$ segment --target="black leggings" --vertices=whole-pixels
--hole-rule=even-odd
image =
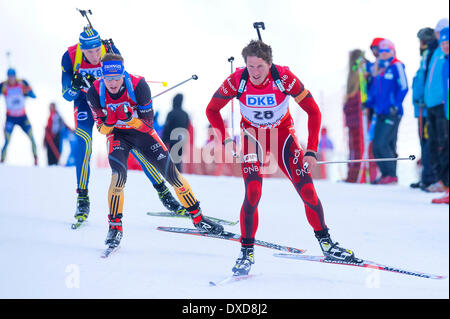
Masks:
[[[444,105],[443,104],[427,109],[427,120],[429,139],[429,149],[431,166],[438,179],[444,183],[447,187],[449,184],[449,138],[448,134],[449,128],[449,122],[445,117]]]
[[[140,132],[136,130],[130,129],[128,130],[116,130],[107,137],[108,149],[109,154],[108,159],[113,173],[109,190],[109,203],[110,215],[114,216],[122,213],[123,201],[123,191],[127,178],[127,164],[129,153],[132,149],[136,149],[150,163],[154,166],[163,177],[174,189],[182,205],[186,208],[190,208],[196,205],[197,201],[188,183],[178,171],[171,159],[168,150],[157,134],[154,130],[148,133]]]

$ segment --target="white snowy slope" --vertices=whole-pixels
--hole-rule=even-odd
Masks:
[[[255,253],[256,262],[251,272],[258,275],[251,279],[218,287],[209,287],[209,281],[221,279],[230,273],[240,248],[238,243],[224,240],[161,232],[156,230],[157,226],[192,227],[191,220],[147,216],[145,212],[164,210],[155,192],[143,173],[130,170],[125,191],[124,218],[124,237],[119,251],[108,259],[100,258],[107,230],[107,195],[110,179],[110,170],[92,169],[90,184],[91,213],[87,225],[77,230],[71,230],[75,205],[75,168],[31,168],[0,165],[0,298],[168,298],[172,299],[261,298],[449,298],[449,279],[436,280],[354,267],[275,258],[271,249],[257,247]],[[447,205],[431,205],[431,200],[437,194],[428,194],[402,186],[372,186],[316,181],[315,185],[324,207],[326,221],[333,239],[343,246],[354,250],[358,257],[401,268],[448,276],[449,264],[449,214]],[[320,249],[311,228],[307,222],[302,203],[290,183],[284,179],[265,179],[263,185],[263,196],[259,207],[260,217],[257,238],[308,250],[306,254],[321,255]],[[214,177],[186,175],[206,214],[232,220],[237,220],[243,196],[243,183],[240,178]],[[239,224],[226,229],[240,233]]]

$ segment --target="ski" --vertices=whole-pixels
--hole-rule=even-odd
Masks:
[[[109,247],[104,251],[100,257],[106,259],[104,258],[108,258],[111,255],[119,250],[120,246],[115,246],[117,247]]]
[[[165,227],[159,226],[161,227],[157,227],[157,230],[182,234],[194,235],[199,236],[222,239],[229,240],[237,242],[241,242],[240,241],[241,236],[237,234],[231,232],[225,231],[218,235],[210,233],[205,232],[197,229],[186,228],[172,227]],[[254,245],[263,247],[297,254],[303,254],[306,250],[299,249],[277,244],[263,241],[255,239]]]
[[[147,212],[147,215],[151,216],[164,217],[168,217],[183,218],[190,219],[189,213],[187,212],[179,214],[175,213],[177,212],[172,212],[169,211],[165,212]],[[235,221],[231,221],[213,217],[208,216],[204,216],[206,217],[211,220],[211,221],[216,222],[222,225],[231,226],[233,226],[239,223],[239,220]]]
[[[406,270],[395,267],[389,266],[366,260],[357,260],[361,262],[346,262],[327,259],[326,257],[322,256],[301,255],[295,254],[275,253],[274,256],[277,257],[300,260],[327,263],[344,265],[360,267],[392,272],[400,274],[410,275],[423,278],[436,279],[443,279],[448,278],[445,276],[437,275],[414,271]]]
[[[71,229],[73,229],[74,230],[79,228],[86,223],[86,219],[80,218],[75,223],[71,224]]]
[[[209,284],[211,286],[221,286],[226,284],[235,282],[245,280],[252,278],[257,275],[250,274],[246,275],[233,275],[235,274],[232,275],[227,277],[221,280],[217,281],[210,281]]]

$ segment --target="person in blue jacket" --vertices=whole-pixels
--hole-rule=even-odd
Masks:
[[[443,66],[443,75],[442,79],[443,79],[444,100],[444,104],[445,118],[449,121],[449,27],[445,27],[447,28],[442,29],[440,33],[440,44],[441,48],[444,52],[445,58]],[[448,125],[447,128],[448,130]]]
[[[77,208],[74,216],[80,224],[87,219],[90,211],[90,202],[88,194],[88,188],[90,172],[90,159],[92,151],[92,130],[94,123],[94,118],[91,110],[86,98],[87,91],[97,78],[102,77],[101,57],[108,52],[120,54],[119,50],[112,43],[105,45],[96,30],[90,27],[85,27],[83,32],[79,35],[79,43],[69,47],[62,57],[62,94],[65,99],[70,102],[74,101],[75,130],[76,142],[75,157],[75,161],[77,180]],[[180,203],[173,197],[162,178],[155,168],[136,150],[131,150],[132,154],[140,164],[145,174],[150,180],[157,191],[160,199],[164,206],[169,210],[182,215],[187,212]]]
[[[449,28],[447,27],[442,29],[440,33],[440,45],[445,57],[442,73],[442,85],[444,93],[444,105],[446,124],[445,129],[445,134],[447,138],[445,149],[442,151],[445,157],[443,160],[443,170],[442,175],[447,175],[447,188],[445,194],[441,197],[433,199],[431,203],[440,204],[449,204],[449,191],[448,187],[449,165],[449,141],[448,137],[449,121]]]
[[[403,101],[408,91],[408,84],[404,64],[396,58],[395,46],[390,40],[386,39],[379,43],[379,49],[378,72],[369,91],[367,104],[372,107],[377,118],[374,130],[373,143],[373,153],[375,158],[393,158],[397,157],[396,149],[398,128],[403,114]],[[396,171],[396,161],[377,162],[381,176],[371,183],[375,184],[394,184],[398,182]]]
[[[409,185],[413,188],[418,188],[425,190],[430,185],[436,182],[437,178],[430,164],[429,139],[426,119],[427,117],[427,108],[424,101],[425,83],[429,68],[431,58],[434,52],[439,45],[432,28],[427,27],[419,30],[417,36],[420,42],[420,54],[421,58],[420,65],[413,79],[412,88],[412,100],[414,108],[414,115],[418,120],[418,127],[421,150],[421,161],[422,169],[420,181]]]
[[[7,75],[8,79],[0,84],[0,95],[4,95],[6,103],[6,120],[4,130],[5,141],[1,151],[1,155],[0,162],[4,162],[6,159],[7,150],[11,137],[12,131],[16,125],[20,126],[30,139],[32,147],[32,151],[34,159],[34,166],[38,165],[38,158],[36,145],[32,130],[32,127],[26,113],[25,102],[26,97],[32,98],[36,98],[36,97],[32,89],[26,80],[21,79],[17,79],[15,69],[9,68],[7,71]]]
[[[432,168],[437,178],[436,182],[427,187],[426,191],[433,192],[445,192],[448,188],[448,184],[449,178],[446,170],[446,166],[448,155],[448,127],[448,122],[445,117],[444,101],[445,99],[444,89],[442,85],[443,73],[443,67],[445,60],[445,55],[440,46],[434,52],[431,59],[425,84],[424,99],[427,109],[427,124],[429,136],[430,159]],[[437,40],[440,40],[440,31],[449,26],[449,20],[445,18],[439,21],[434,29]]]

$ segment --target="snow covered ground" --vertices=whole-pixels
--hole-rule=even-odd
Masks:
[[[233,299],[256,298],[285,299],[328,298],[449,298],[449,279],[435,280],[346,266],[273,258],[274,250],[257,247],[255,253],[256,262],[251,272],[259,275],[249,280],[218,287],[209,287],[208,281],[219,280],[229,274],[239,251],[239,243],[215,239],[161,232],[156,230],[157,226],[192,227],[189,220],[147,216],[145,212],[164,210],[155,192],[142,172],[130,171],[125,192],[124,217],[124,236],[119,252],[108,259],[100,259],[107,230],[107,194],[110,181],[110,170],[92,169],[90,185],[91,211],[88,224],[76,231],[70,229],[75,206],[75,168],[53,167],[49,168],[19,167],[0,165],[0,218],[2,227],[0,233],[0,298],[104,298]],[[316,180],[315,185],[324,206],[326,220],[333,239],[353,250],[359,257],[402,268],[448,276],[449,264],[449,213],[447,205],[431,205],[430,200],[436,196],[402,186],[354,185]],[[302,204],[291,184],[286,179],[265,179],[263,187],[263,197],[260,203],[260,220],[257,238],[308,250],[308,254],[319,255],[321,251],[306,218]],[[237,219],[243,196],[243,181],[239,178],[194,176],[186,176],[199,200],[205,214],[233,220]],[[228,227],[229,231],[240,232],[238,226]]]

